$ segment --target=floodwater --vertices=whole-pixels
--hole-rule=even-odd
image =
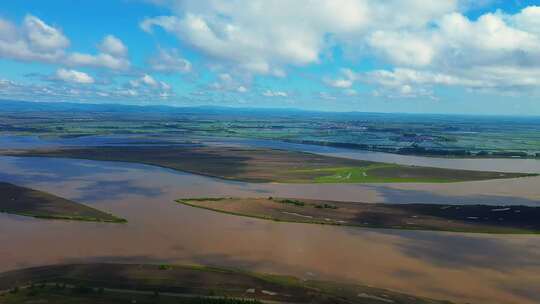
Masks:
[[[475,303],[540,303],[540,236],[521,236],[385,230],[272,222],[223,214],[176,204],[173,199],[183,197],[206,196],[284,196],[374,202],[435,202],[513,204],[539,205],[540,198],[540,178],[536,178],[436,185],[409,184],[393,185],[312,185],[254,184],[219,180],[145,165],[68,159],[0,157],[0,180],[47,191],[100,209],[128,219],[128,224],[109,224],[40,220],[0,213],[0,271],[56,263],[97,261],[106,262],[198,263],[246,269],[256,271],[295,275],[303,278],[351,281],[428,297]]]

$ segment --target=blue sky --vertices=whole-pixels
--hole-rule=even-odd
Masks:
[[[437,113],[540,115],[540,7],[538,1],[443,0],[437,1],[407,0],[403,1],[331,0],[266,1],[262,0],[149,0],[49,1],[30,0],[26,1],[1,1],[0,6],[0,98],[40,101],[62,101],[96,103],[159,104],[179,106],[214,105],[245,107],[290,107],[314,110]]]

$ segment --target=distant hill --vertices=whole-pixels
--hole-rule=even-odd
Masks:
[[[9,100],[0,100],[0,112],[61,112],[78,111],[112,113],[116,112],[127,113],[149,113],[147,112],[166,113],[199,114],[227,114],[272,113],[278,114],[297,113],[325,113],[323,112],[309,111],[291,108],[241,108],[221,106],[187,106],[183,107],[179,106],[153,105],[137,105],[74,103],[66,102],[40,102]]]

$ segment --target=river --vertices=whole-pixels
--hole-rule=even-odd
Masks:
[[[530,178],[436,185],[423,184],[369,185],[311,185],[255,184],[227,181],[138,164],[69,159],[0,157],[0,180],[50,192],[100,209],[128,219],[128,224],[109,224],[42,220],[4,214],[0,214],[0,256],[0,271],[57,263],[98,261],[113,262],[196,263],[240,268],[256,271],[295,275],[303,278],[351,281],[423,296],[475,303],[540,303],[540,237],[520,235],[490,235],[368,229],[273,222],[221,214],[177,204],[173,200],[182,197],[209,196],[284,196],[363,201],[376,203],[395,202],[452,202],[461,203],[490,202],[496,204],[509,203],[535,205],[540,203],[540,178]]]

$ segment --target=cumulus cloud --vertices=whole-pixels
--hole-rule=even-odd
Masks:
[[[37,17],[28,14],[24,19],[22,24],[19,28],[8,20],[0,19],[0,57],[5,58],[24,61],[37,61],[52,62],[60,59],[64,54],[65,48],[69,47],[69,39],[65,37],[60,29],[48,25]]]
[[[121,96],[132,97],[140,97],[157,98],[163,100],[169,99],[174,96],[174,93],[171,86],[166,82],[157,80],[150,75],[145,74],[140,77],[135,79],[130,80],[127,84],[124,85],[124,88],[117,90],[113,93]]]
[[[145,87],[157,89],[169,90],[172,87],[166,83],[162,81],[158,81],[151,76],[147,74],[145,74],[139,78],[129,81],[129,85],[133,88]]]
[[[18,27],[9,21],[0,18],[0,58],[4,58],[22,61],[34,61],[59,64],[73,66],[86,66],[99,67],[118,70],[119,69],[127,69],[130,64],[127,58],[127,47],[117,38],[111,35],[107,35],[98,47],[101,51],[98,55],[93,55],[75,52],[71,53],[67,52],[70,42],[60,29],[47,24],[42,20],[32,15],[27,15],[20,26]]]
[[[513,16],[509,18],[509,21],[513,23],[519,29],[525,31],[533,32],[540,35],[540,6],[530,6],[523,9],[520,13]]]
[[[437,72],[422,70],[417,70],[406,68],[398,68],[391,70],[377,70],[365,73],[358,80],[379,86],[378,91],[381,96],[380,92],[391,92],[390,94],[395,96],[400,95],[406,95],[410,96],[412,92],[421,91],[423,95],[428,95],[427,92],[432,92],[433,86],[462,87],[469,90],[514,93],[538,89],[540,86],[540,69],[532,67],[531,68],[508,66],[482,66],[455,72],[455,74],[448,74]]]
[[[76,66],[98,67],[111,69],[114,70],[123,70],[127,69],[130,65],[129,60],[125,58],[121,57],[116,57],[109,54],[102,53],[95,55],[88,54],[75,52],[71,54],[67,57],[65,61],[67,65]]]
[[[116,37],[112,35],[107,35],[98,47],[100,51],[106,54],[109,54],[113,56],[122,57],[126,55],[127,55],[128,50],[121,40]]]
[[[436,51],[432,41],[425,39],[417,34],[394,32],[376,31],[369,36],[367,40],[367,44],[376,50],[375,54],[390,61],[395,64],[401,65],[422,66],[429,65],[432,61]]]
[[[332,87],[344,89],[347,89],[352,87],[357,77],[353,71],[349,69],[341,69],[341,77],[335,79],[331,79],[327,78],[323,81],[328,85]]]
[[[216,60],[233,64],[252,72],[262,74],[283,74],[283,68],[288,65],[301,66],[320,62],[322,54],[337,43],[351,50],[364,49],[370,36],[374,46],[381,49],[396,42],[394,31],[403,29],[412,30],[423,30],[440,17],[469,6],[471,1],[445,0],[438,1],[402,0],[375,1],[371,0],[303,0],[293,1],[279,0],[273,1],[257,0],[249,1],[235,0],[223,2],[210,0],[172,0],[153,2],[169,7],[173,14],[147,18],[140,23],[142,30],[152,33],[157,26],[173,34]],[[410,44],[405,54],[395,54],[397,60],[410,60],[414,51],[420,48],[429,57],[429,51],[416,37]]]
[[[191,62],[181,57],[177,49],[170,49],[158,48],[158,54],[149,59],[149,64],[152,69],[157,72],[168,73],[187,73],[191,71],[192,67]]]
[[[31,15],[27,15],[24,19],[23,26],[26,36],[29,42],[35,49],[39,50],[48,51],[62,49],[68,47],[69,41],[63,34],[59,29],[53,27],[48,25],[38,18]]]
[[[94,83],[94,79],[89,75],[86,73],[80,71],[72,70],[61,68],[56,71],[56,78],[59,80],[66,82],[81,84],[90,84]]]
[[[82,66],[104,68],[115,70],[127,70],[130,66],[130,62],[127,56],[127,47],[117,38],[111,35],[106,35],[98,47],[101,52],[95,55],[75,52],[69,55],[65,60],[66,64],[73,66]]]
[[[507,82],[513,85],[530,87],[530,78],[540,66],[540,6],[530,6],[514,14],[507,14],[501,11],[486,13],[473,20],[465,15],[464,10],[477,7],[479,2],[464,0],[425,1],[421,0],[398,1],[342,0],[318,0],[316,5],[307,0],[293,1],[273,1],[255,0],[247,2],[238,0],[223,2],[208,0],[158,1],[171,9],[171,15],[151,17],[142,21],[139,27],[150,33],[159,28],[173,34],[184,42],[199,50],[216,62],[233,66],[255,74],[284,75],[288,66],[302,66],[319,63],[334,45],[338,45],[355,59],[375,58],[398,69],[416,70],[420,74],[444,75],[453,80],[448,83],[441,81],[425,82],[421,85],[457,85],[474,88],[497,87]],[[357,80],[342,75],[324,80],[327,85],[349,91]],[[402,86],[402,92],[406,93],[420,84],[411,82]],[[490,77],[481,74],[486,71],[495,71]]]
[[[325,32],[347,32],[362,27],[367,19],[367,9],[362,1],[344,0],[318,1],[316,6],[304,1],[237,1],[218,2],[212,1],[189,1],[174,1],[168,2],[176,15],[154,17],[145,19],[140,25],[143,30],[150,32],[157,26],[185,41],[214,59],[230,63],[253,73],[283,75],[282,67],[289,64],[299,66],[319,62],[321,52],[325,46]]]

